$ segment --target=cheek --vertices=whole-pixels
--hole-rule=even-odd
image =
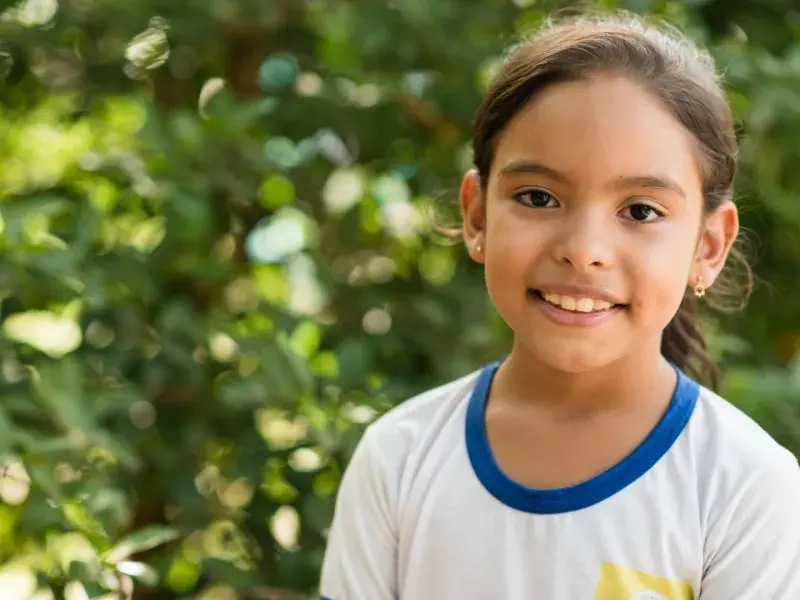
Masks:
[[[508,322],[514,322],[515,318],[526,302],[525,291],[527,284],[531,282],[538,256],[541,252],[542,238],[531,225],[509,214],[505,207],[499,207],[487,218],[486,239],[485,272],[487,290],[493,304],[503,318]]]
[[[642,314],[647,314],[649,318],[664,321],[663,326],[674,316],[684,296],[695,246],[691,240],[677,239],[672,242],[665,241],[657,246],[647,249],[630,258],[628,271],[634,275],[633,279],[635,304]]]
[[[523,285],[546,245],[546,234],[533,222],[528,222],[514,215],[504,207],[492,213],[487,222],[486,238],[486,263],[487,279],[499,281],[504,280],[510,283],[514,280],[518,286]]]

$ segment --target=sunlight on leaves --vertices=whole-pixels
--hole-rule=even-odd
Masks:
[[[0,499],[7,504],[14,506],[23,504],[28,497],[31,486],[31,479],[22,461],[17,458],[11,457],[6,457],[0,465]]]
[[[292,469],[299,472],[310,472],[318,470],[322,465],[322,460],[318,452],[309,448],[301,448],[293,452],[288,461]]]
[[[23,0],[18,6],[7,10],[2,16],[2,20],[16,22],[26,27],[38,27],[46,25],[54,19],[59,7],[58,0]]]
[[[217,77],[209,79],[204,83],[198,98],[198,112],[203,118],[207,118],[209,115],[208,108],[210,103],[218,93],[222,92],[226,88],[226,83],[224,79]]]
[[[188,560],[183,554],[179,554],[173,558],[167,571],[166,582],[172,589],[179,593],[188,592],[194,587],[199,579],[201,570],[200,565],[196,562]]]
[[[270,528],[275,540],[285,549],[290,550],[297,548],[297,540],[299,535],[300,519],[297,510],[289,506],[283,506],[276,511],[270,522]]]
[[[159,578],[158,571],[151,566],[141,562],[131,561],[121,561],[115,566],[118,572],[129,576],[143,583],[143,584],[151,587],[157,585]]]
[[[125,51],[125,58],[130,62],[125,73],[134,78],[141,78],[145,72],[155,70],[167,62],[170,54],[169,41],[167,35],[169,25],[166,20],[160,17],[152,17],[149,26],[145,31],[136,35],[130,42]]]
[[[62,357],[78,348],[82,340],[82,333],[80,327],[74,320],[46,311],[30,311],[14,314],[8,317],[3,324],[3,330],[6,337],[13,341],[31,346],[54,358]]]
[[[341,214],[346,212],[360,201],[365,191],[364,176],[358,169],[337,169],[332,172],[326,181],[322,189],[322,199],[327,210],[332,214]]]
[[[290,206],[281,209],[270,218],[257,226],[250,234],[247,239],[247,251],[252,260],[259,263],[275,263],[283,260],[311,245],[316,240],[316,223],[301,211]]]
[[[26,599],[31,597],[36,590],[37,586],[37,582],[35,574],[27,568],[13,564],[9,564],[0,571],[0,587],[4,598],[15,599]]]
[[[362,326],[365,331],[373,335],[385,335],[391,330],[392,324],[392,318],[390,313],[386,310],[382,308],[373,308],[366,312],[362,320]]]

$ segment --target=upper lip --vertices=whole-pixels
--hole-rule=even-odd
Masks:
[[[576,298],[588,298],[602,300],[606,301],[612,304],[626,304],[621,298],[601,288],[588,285],[576,284],[543,284],[543,285],[532,288],[542,293],[552,293],[566,295]]]

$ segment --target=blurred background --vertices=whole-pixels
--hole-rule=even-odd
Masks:
[[[414,393],[465,374],[504,352],[511,337],[486,299],[481,270],[469,262],[462,247],[438,234],[433,221],[453,218],[460,175],[470,166],[470,120],[504,49],[568,2],[519,0],[25,0],[0,6],[0,593],[3,600],[115,599],[296,600],[314,597],[339,480],[366,423]],[[722,392],[795,453],[800,453],[800,13],[791,0],[599,1],[588,5],[665,16],[714,50],[740,127],[742,167],[736,190],[757,276],[756,290],[745,313],[705,315],[713,350],[723,367]]]

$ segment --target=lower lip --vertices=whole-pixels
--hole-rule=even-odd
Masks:
[[[623,306],[616,306],[605,310],[589,312],[588,313],[566,310],[556,306],[547,302],[534,292],[528,292],[528,298],[536,303],[545,315],[551,320],[558,324],[574,326],[591,326],[598,325],[608,320],[614,316],[624,308]]]

